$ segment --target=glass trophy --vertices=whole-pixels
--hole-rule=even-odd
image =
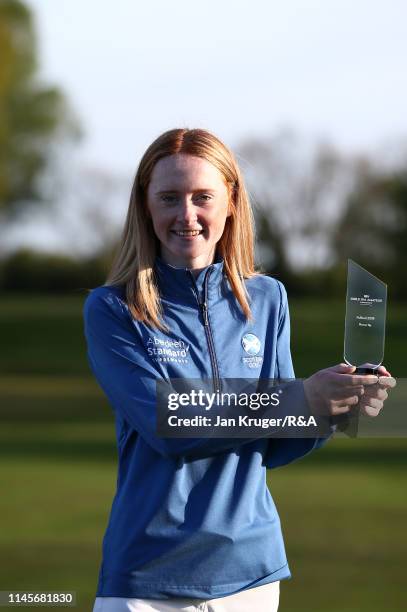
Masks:
[[[344,344],[344,360],[349,365],[356,366],[355,374],[374,374],[383,361],[384,351],[387,293],[387,285],[352,260],[348,258],[348,268],[346,306]],[[339,430],[352,437],[357,437],[359,413],[357,406],[351,408],[350,412],[342,415],[331,417],[331,422],[337,425]]]
[[[374,374],[377,368],[381,365],[384,355],[385,330],[387,295],[387,285],[349,258],[348,265],[346,307],[344,345],[344,359],[347,364],[357,367],[356,374]]]

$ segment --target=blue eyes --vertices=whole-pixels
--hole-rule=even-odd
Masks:
[[[162,201],[168,204],[173,204],[177,203],[177,196],[173,195],[164,195],[160,197]],[[204,202],[208,201],[213,198],[212,197],[212,196],[206,194],[202,194],[198,196],[197,196],[196,200],[204,201]]]

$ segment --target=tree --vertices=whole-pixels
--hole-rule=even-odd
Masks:
[[[405,282],[405,272],[407,265],[407,169],[402,168],[384,172],[377,171],[366,161],[358,167],[358,181],[355,189],[348,198],[345,212],[341,221],[338,225],[334,242],[334,246],[337,260],[343,260],[349,257],[379,276],[387,283],[392,294],[407,298],[407,290]]]
[[[353,167],[330,144],[324,143],[307,142],[286,128],[270,138],[253,138],[241,143],[238,149],[238,157],[243,169],[255,211],[259,260],[267,271],[286,277],[293,272],[300,272],[305,269],[324,269],[330,266],[333,258],[331,243],[334,228],[341,213],[344,196],[350,188]]]
[[[56,87],[48,87],[36,81],[37,59],[35,34],[30,10],[19,0],[0,0],[0,55],[2,59],[0,66],[0,217],[3,222],[13,220],[29,205],[42,199],[40,180],[42,174],[48,163],[55,140],[68,136],[79,137],[78,123],[69,109],[63,93]]]

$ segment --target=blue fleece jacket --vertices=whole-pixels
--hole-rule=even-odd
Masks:
[[[156,380],[172,378],[294,378],[290,349],[289,315],[286,292],[282,283],[262,274],[246,281],[254,321],[246,321],[223,273],[223,261],[218,261],[202,270],[196,279],[186,268],[175,268],[157,258],[156,269],[165,321],[170,331],[165,333],[133,319],[126,303],[124,288],[119,286],[99,286],[90,293],[84,304],[84,319],[89,363],[114,412],[119,456],[117,487],[103,544],[103,557],[96,596],[130,597],[162,599],[181,597],[210,599],[290,577],[278,514],[266,482],[266,469],[287,464],[323,444],[325,438],[244,438],[161,438],[156,435]],[[255,355],[246,352],[242,338],[249,333],[255,335],[260,342]],[[301,381],[294,388],[295,404],[306,404]]]

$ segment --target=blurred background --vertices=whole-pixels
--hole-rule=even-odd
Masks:
[[[297,377],[342,361],[347,257],[352,258],[388,283],[389,297],[385,364],[394,376],[405,377],[407,326],[407,84],[405,76],[407,6],[403,0],[349,1],[296,0],[193,4],[189,2],[78,1],[0,0],[0,455],[0,590],[76,590],[79,611],[90,610],[95,594],[102,540],[116,484],[116,455],[113,415],[88,368],[82,324],[82,307],[88,289],[104,283],[126,213],[132,181],[142,152],[161,132],[176,127],[204,127],[214,132],[232,148],[243,170],[256,214],[258,265],[284,282],[289,293],[292,324],[292,349]],[[407,534],[405,530],[407,446],[405,438],[353,439],[337,437],[322,450],[292,466],[269,472],[269,485],[280,512],[293,579],[281,583],[282,612],[368,612],[404,610],[407,597],[405,577]]]

